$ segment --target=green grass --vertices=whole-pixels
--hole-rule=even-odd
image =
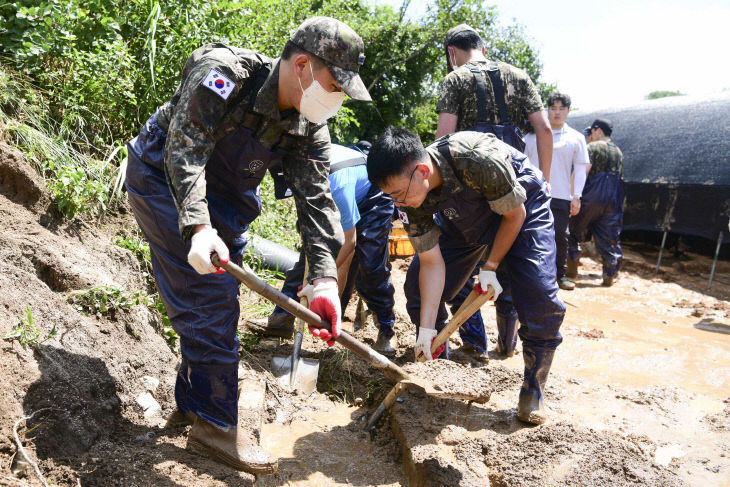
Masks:
[[[71,304],[79,311],[87,315],[93,315],[97,317],[113,315],[117,311],[121,309],[126,309],[135,305],[140,305],[149,306],[153,305],[153,301],[144,291],[137,291],[132,293],[128,293],[112,286],[98,286],[85,290],[73,291],[67,294],[67,301]]]
[[[26,305],[26,312],[25,317],[19,319],[18,323],[11,332],[6,335],[3,339],[10,341],[17,340],[25,350],[29,346],[34,347],[39,345],[55,336],[57,331],[55,324],[44,340],[39,341],[43,331],[35,325],[33,314],[30,307]]]
[[[56,207],[68,219],[79,217],[100,220],[118,200],[119,194],[115,192],[115,183],[120,171],[113,160],[120,152],[120,148],[112,148],[103,160],[92,157],[91,153],[104,153],[103,149],[96,148],[83,131],[83,124],[59,123],[50,116],[46,94],[41,90],[33,87],[21,74],[0,65],[0,85],[4,86],[0,93],[0,132],[9,142],[22,150],[28,160],[42,176],[53,197]]]

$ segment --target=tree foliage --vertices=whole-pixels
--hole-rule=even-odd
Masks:
[[[661,90],[657,91],[653,91],[646,95],[645,99],[649,100],[675,96],[684,96],[685,94],[678,91],[674,91]]]
[[[276,58],[292,30],[310,15],[332,15],[352,26],[365,40],[367,61],[360,72],[375,101],[369,104],[348,103],[331,125],[333,139],[349,144],[360,138],[373,138],[390,124],[414,128],[426,142],[432,139],[437,118],[434,110],[438,86],[447,71],[442,40],[448,28],[465,21],[481,32],[487,44],[488,56],[517,65],[526,70],[538,85],[542,66],[537,51],[531,46],[520,25],[497,26],[495,8],[480,0],[436,0],[420,19],[406,19],[407,0],[400,9],[348,0],[224,0],[212,3],[187,0],[169,3],[146,0],[18,0],[0,4],[0,55],[16,69],[30,76],[34,83],[48,91],[52,115],[68,129],[82,131],[92,143],[88,150],[101,152],[134,136],[145,119],[174,93],[184,61],[195,48],[216,40],[255,50]]]

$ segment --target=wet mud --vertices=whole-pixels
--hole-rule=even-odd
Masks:
[[[488,358],[477,355],[452,336],[452,363],[436,361],[425,365],[427,378],[440,386],[490,395],[487,404],[435,399],[407,390],[373,437],[363,431],[365,417],[394,385],[377,369],[338,346],[331,348],[305,334],[303,357],[321,360],[317,391],[309,397],[283,390],[271,373],[270,357],[290,355],[292,340],[245,340],[241,351],[243,376],[257,379],[266,389],[261,409],[245,418],[256,440],[281,460],[277,475],[259,478],[221,466],[186,449],[188,427],[163,428],[164,418],[175,409],[173,391],[180,351],[167,345],[161,335],[159,317],[141,305],[103,316],[88,316],[68,303],[67,292],[107,284],[130,292],[145,288],[139,265],[132,254],[114,244],[115,233],[136,227],[132,217],[124,212],[101,229],[79,221],[67,222],[55,215],[42,181],[17,151],[0,144],[0,287],[0,337],[12,332],[30,307],[42,342],[23,347],[15,340],[0,341],[0,467],[0,485],[41,485],[29,471],[16,478],[9,470],[15,448],[11,428],[21,417],[49,408],[18,428],[22,443],[52,486],[201,486],[458,485],[531,486],[554,485],[694,485],[730,487],[730,262],[720,261],[712,290],[706,291],[712,259],[689,253],[690,261],[676,261],[667,255],[655,277],[656,249],[625,244],[624,272],[612,288],[601,288],[601,264],[589,256],[582,259],[575,291],[558,294],[568,305],[562,335],[544,395],[553,419],[547,425],[531,428],[516,420],[515,409],[523,372],[522,353],[504,360],[493,353],[496,331],[493,306],[485,305],[482,310],[490,342]],[[407,315],[403,295],[396,295],[396,363],[413,370],[425,367],[412,364],[415,330]],[[144,376],[157,377],[160,385],[151,393],[162,409],[158,417],[148,417],[135,400],[145,391]],[[242,288],[241,337],[246,337],[245,321],[261,303]],[[372,345],[379,331],[369,315],[354,336]],[[394,288],[401,290],[410,259],[392,260]],[[356,296],[346,311],[346,325],[355,324]]]

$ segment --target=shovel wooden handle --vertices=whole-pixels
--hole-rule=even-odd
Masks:
[[[322,320],[320,316],[284,294],[258,277],[247,265],[241,267],[232,262],[223,265],[214,252],[211,256],[211,262],[216,266],[221,267],[253,291],[284,309],[296,317],[315,327],[331,330],[331,324]],[[388,376],[395,381],[410,380],[410,376],[400,367],[392,362],[386,357],[354,338],[343,329],[335,341],[384,372]]]
[[[440,346],[447,342],[450,337],[460,326],[489,300],[493,298],[494,292],[492,288],[487,294],[480,294],[474,289],[467,297],[449,322],[438,334],[432,342],[431,349],[432,354],[436,352]],[[422,362],[426,361],[425,355],[419,355],[418,360]]]

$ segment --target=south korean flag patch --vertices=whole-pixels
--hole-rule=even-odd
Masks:
[[[398,215],[399,220],[404,224],[409,224],[407,213],[399,208],[396,208]]]
[[[208,88],[220,96],[224,101],[228,98],[236,86],[234,83],[221,73],[215,69],[211,68],[209,72],[201,84]]]

